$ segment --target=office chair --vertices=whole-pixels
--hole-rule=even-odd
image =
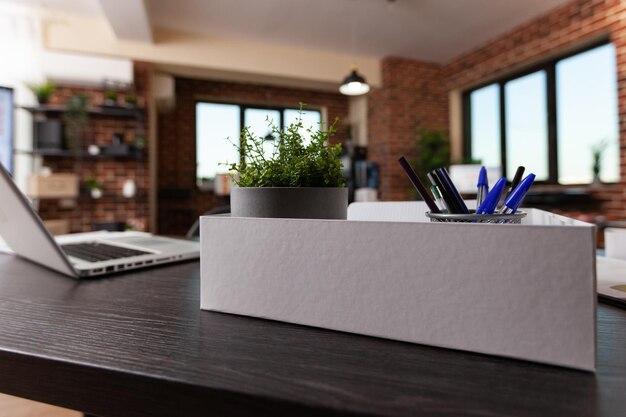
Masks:
[[[199,217],[193,224],[190,228],[186,234],[186,239],[198,241],[200,236],[199,225]],[[230,213],[231,210],[230,205],[226,205],[222,206],[218,206],[204,213],[203,215],[208,215],[225,214]]]

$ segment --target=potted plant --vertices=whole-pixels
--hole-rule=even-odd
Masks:
[[[89,121],[89,118],[87,108],[88,96],[81,94],[74,94],[69,100],[66,111],[63,116],[65,138],[66,148],[75,151],[80,149],[83,132]]]
[[[609,144],[609,142],[605,139],[591,146],[592,156],[592,167],[593,177],[592,186],[601,186],[602,182],[599,176],[601,169],[601,160],[603,152],[605,151]]]
[[[40,105],[46,105],[50,97],[56,89],[56,85],[51,82],[45,82],[41,84],[32,84],[28,85],[29,89],[34,93]]]
[[[127,106],[127,107],[134,108],[138,105],[137,104],[138,100],[136,95],[134,94],[126,94],[125,97],[125,102]]]
[[[118,94],[116,91],[112,90],[106,90],[104,94],[104,105],[107,106],[117,106],[117,102]]]
[[[439,167],[448,167],[450,164],[450,147],[448,137],[442,130],[419,128],[416,143],[417,156],[414,161],[414,165],[417,173],[423,182],[429,183],[426,174]]]
[[[236,186],[231,189],[231,215],[239,217],[312,218],[335,219],[346,219],[348,196],[339,156],[342,145],[329,145],[328,140],[335,132],[335,122],[324,130],[321,123],[318,129],[308,128],[306,131],[300,118],[281,131],[269,120],[274,146],[270,156],[263,147],[269,136],[255,137],[247,127],[241,132],[239,149],[241,157],[239,164],[231,164],[231,177]],[[310,142],[305,139],[305,132],[310,136]]]
[[[91,176],[87,178],[86,182],[86,186],[89,191],[92,198],[94,199],[98,199],[102,197],[104,185],[102,183],[98,182],[95,176]]]

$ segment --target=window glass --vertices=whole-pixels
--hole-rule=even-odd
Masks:
[[[505,120],[506,142],[506,177],[512,179],[518,166],[525,166],[527,173],[534,172],[538,181],[546,181],[549,175],[548,154],[547,96],[546,77],[545,71],[539,71],[513,80],[505,84]]]
[[[471,159],[478,160],[484,165],[490,167],[499,167],[501,164],[501,156],[499,89],[498,84],[492,84],[472,92],[470,97],[471,105],[471,136],[472,140],[471,149]]]
[[[244,125],[249,128],[254,137],[260,137],[264,138],[263,147],[265,159],[272,158],[277,142],[277,138],[272,134],[272,130],[269,124],[273,124],[278,129],[280,129],[281,123],[281,113],[277,110],[273,110],[253,108],[247,108],[244,112]]]
[[[284,125],[286,129],[292,123],[297,123],[300,117],[303,125],[301,132],[305,139],[305,143],[309,143],[311,138],[308,130],[310,129],[314,131],[318,129],[321,119],[321,114],[319,111],[303,110],[300,114],[300,110],[290,109],[286,109],[284,113],[285,121]]]
[[[240,157],[238,148],[240,132],[243,127],[248,127],[253,136],[264,138],[263,149],[265,158],[272,158],[278,137],[274,137],[270,123],[278,129],[291,123],[296,123],[301,116],[303,126],[302,133],[306,141],[310,140],[309,128],[318,129],[321,118],[321,112],[316,110],[304,110],[300,116],[300,111],[296,109],[267,109],[235,104],[209,103],[204,102],[196,104],[196,156],[198,185],[202,188],[209,188],[212,184],[211,180],[219,173],[227,173],[229,169],[228,164],[239,163]],[[243,120],[240,119],[243,109]]]
[[[240,154],[235,146],[239,144],[240,118],[240,109],[238,105],[234,105],[211,103],[197,103],[196,108],[196,146],[197,178],[201,180],[214,178],[217,173],[228,173],[228,167],[224,163],[238,163]]]
[[[600,161],[600,179],[605,182],[615,182],[619,180],[618,114],[615,51],[611,43],[563,60],[556,64],[557,117],[558,181],[563,184],[577,184],[590,183],[593,179],[593,159],[592,148],[604,147]]]

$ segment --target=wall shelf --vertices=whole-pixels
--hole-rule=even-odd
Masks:
[[[144,109],[135,107],[107,106],[96,106],[87,108],[88,115],[127,118],[142,118],[145,112]],[[25,110],[33,114],[60,114],[66,112],[67,110],[66,106],[50,105],[41,105],[37,106],[16,106],[16,108]]]
[[[140,161],[144,159],[145,153],[138,154],[136,153],[125,155],[118,155],[102,153],[95,155],[90,154],[85,151],[53,150],[36,149],[38,150],[14,150],[15,154],[23,155],[42,156],[44,157],[61,158],[88,159],[93,160],[109,160],[113,159],[118,160]]]
[[[145,192],[141,192],[130,198],[124,197],[123,195],[115,194],[104,194],[99,198],[95,199],[88,194],[81,193],[77,199],[81,201],[86,201],[91,202],[96,204],[99,202],[106,203],[104,202],[120,203],[135,202],[140,203],[144,203],[148,201],[148,196]]]
[[[100,202],[103,203],[107,202],[120,203],[134,202],[139,203],[144,203],[148,201],[148,195],[144,192],[140,192],[130,199],[119,194],[104,194],[98,199],[91,197],[88,191],[83,190],[78,196],[72,197],[35,197],[29,196],[29,198],[45,201],[71,200],[75,200],[78,202],[89,202],[96,203]]]

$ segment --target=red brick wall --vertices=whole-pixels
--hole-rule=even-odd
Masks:
[[[176,105],[174,111],[158,116],[158,164],[159,168],[158,181],[159,195],[158,224],[159,234],[184,234],[199,215],[217,206],[228,204],[228,198],[215,196],[212,192],[198,190],[196,186],[196,124],[195,105],[198,100],[214,100],[283,106],[288,107],[298,107],[300,101],[314,108],[321,107],[326,108],[328,120],[332,121],[337,116],[346,121],[348,114],[348,99],[340,94],[287,88],[183,78],[176,78]],[[348,126],[344,123],[339,123],[335,140],[342,143],[348,135]]]
[[[75,172],[79,175],[81,190],[80,199],[63,201],[55,200],[40,200],[39,213],[43,220],[63,219],[69,220],[71,232],[93,231],[93,224],[99,222],[126,222],[136,230],[147,230],[148,226],[148,143],[147,113],[141,120],[98,115],[91,115],[83,137],[82,150],[86,150],[89,144],[104,146],[111,144],[114,134],[123,133],[126,143],[133,144],[136,136],[142,136],[146,143],[142,160],[126,159],[107,157],[94,159],[86,158],[81,160],[66,158],[44,157],[44,165],[52,168],[53,172]],[[84,94],[88,96],[88,106],[95,107],[103,104],[103,89],[66,86],[58,86],[48,104],[55,105],[65,105],[73,94]],[[139,107],[144,107],[149,99],[151,65],[146,63],[134,63],[134,78]],[[94,175],[98,181],[104,185],[104,197],[96,200],[91,199],[85,187],[85,179]],[[135,180],[137,187],[137,198],[127,199],[122,196],[122,187],[126,178]],[[120,93],[118,100],[122,104],[124,94]]]
[[[533,20],[498,38],[455,59],[443,67],[449,89],[464,88],[496,76],[500,73],[514,70],[534,62],[539,62],[553,54],[575,47],[609,34],[618,47],[618,56],[620,44],[624,45],[626,39],[620,40],[625,28],[623,21],[626,3],[613,0],[576,0],[556,9],[545,15]]]
[[[417,134],[418,128],[448,130],[448,93],[442,75],[441,67],[434,64],[418,62],[408,59],[389,57],[382,60],[382,86],[373,90],[368,97],[368,158],[378,163],[380,167],[380,198],[384,200],[405,200],[414,198],[407,178],[397,161],[401,155],[415,156]]]

